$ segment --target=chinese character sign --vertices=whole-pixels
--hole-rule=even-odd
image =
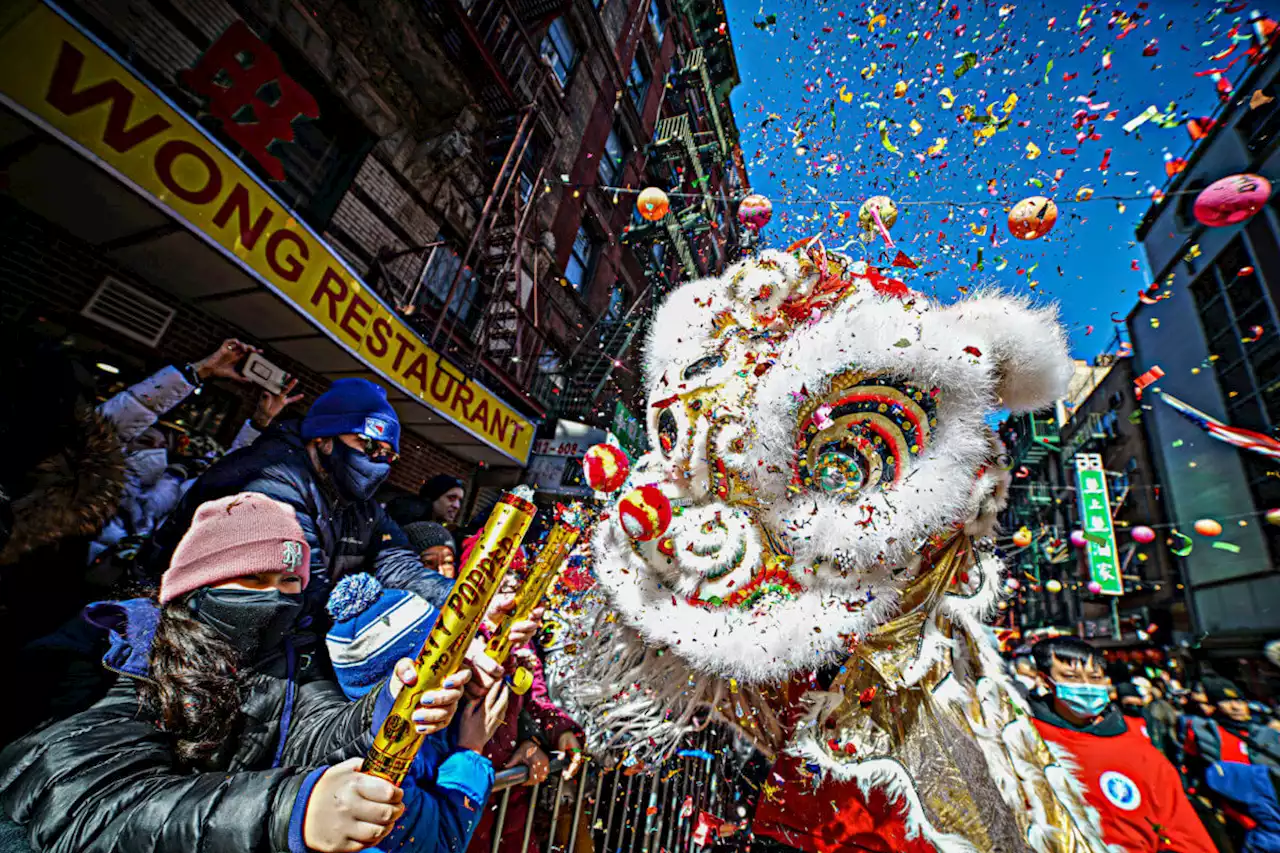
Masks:
[[[293,121],[300,116],[319,118],[319,108],[312,95],[284,72],[279,58],[271,48],[255,35],[243,21],[237,21],[226,29],[192,69],[181,71],[180,78],[187,87],[208,99],[208,112],[220,121],[226,133],[262,166],[273,179],[282,181],[285,177],[282,162],[268,151],[268,146],[276,140],[290,142],[294,139]]]
[[[1092,580],[1100,585],[1102,594],[1123,596],[1123,584],[1112,523],[1107,476],[1099,454],[1077,454],[1075,458],[1081,525],[1086,541],[1086,553]]]

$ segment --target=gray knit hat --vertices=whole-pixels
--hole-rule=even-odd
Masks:
[[[409,540],[414,551],[420,553],[428,548],[442,545],[447,546],[456,551],[456,547],[451,533],[439,523],[427,521],[421,521],[406,525],[403,529]]]

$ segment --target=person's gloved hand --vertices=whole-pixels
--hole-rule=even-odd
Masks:
[[[331,767],[320,776],[308,799],[303,824],[303,840],[308,849],[320,853],[354,853],[378,843],[391,831],[404,810],[402,803],[403,791],[389,781],[359,772],[364,758],[356,757]]]

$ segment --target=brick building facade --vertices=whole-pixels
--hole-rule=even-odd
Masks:
[[[438,471],[473,478],[477,490],[516,482],[538,425],[562,417],[596,419],[630,393],[635,347],[647,309],[673,281],[721,269],[738,252],[732,201],[744,183],[727,93],[738,81],[722,5],[669,0],[425,0],[75,0],[55,10],[32,1],[12,17],[11,39],[40,14],[66,36],[29,47],[31,75],[72,75],[59,105],[19,78],[0,80],[0,205],[4,315],[73,337],[122,373],[99,375],[106,390],[158,366],[200,357],[226,336],[249,340],[297,378],[310,400],[336,376],[361,375],[387,384],[403,422],[406,448],[391,482],[408,490]],[[700,214],[672,220],[632,241],[635,190],[650,184],[703,193]],[[220,415],[200,426],[225,442],[252,406],[253,391],[219,387]],[[161,169],[116,156],[154,150],[154,122],[189,135]],[[86,307],[110,279],[125,315],[113,326],[87,316]],[[238,208],[211,171],[221,151],[244,178]],[[319,252],[333,259],[317,283],[279,275]],[[245,141],[247,124],[269,125],[276,108],[289,112],[270,146]],[[207,223],[175,204],[205,190],[219,212]],[[268,65],[265,85],[255,77],[236,113],[218,100]],[[128,329],[146,304],[169,317],[163,329]],[[687,115],[688,145],[659,136],[667,119]],[[286,222],[298,233],[262,240],[266,222]],[[434,401],[428,392],[430,370],[454,392]],[[278,204],[279,216],[254,211],[256,201]],[[144,102],[171,116],[143,120]],[[382,336],[342,337],[370,327]]]

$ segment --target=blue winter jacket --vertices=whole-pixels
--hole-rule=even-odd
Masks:
[[[331,589],[344,575],[367,570],[387,587],[410,590],[438,607],[443,605],[453,582],[438,573],[425,568],[403,532],[376,501],[344,502],[329,483],[316,474],[300,433],[300,421],[292,420],[270,427],[256,442],[221,459],[196,480],[161,528],[155,533],[146,558],[150,573],[158,578],[166,568],[197,507],[208,501],[242,492],[261,493],[293,507],[311,550],[310,578],[305,592],[308,614],[322,621],[328,618],[323,610]]]
[[[457,749],[450,730],[427,737],[403,783],[405,811],[393,830],[377,847],[384,851],[412,851],[416,853],[464,853],[479,822],[494,782],[493,766],[489,759],[468,749]]]
[[[1234,802],[1240,810],[1257,822],[1257,826],[1247,832],[1242,853],[1280,853],[1280,802],[1275,769],[1263,765],[1251,765],[1233,762],[1217,762],[1210,766],[1204,777],[1206,785],[1220,795]]]

